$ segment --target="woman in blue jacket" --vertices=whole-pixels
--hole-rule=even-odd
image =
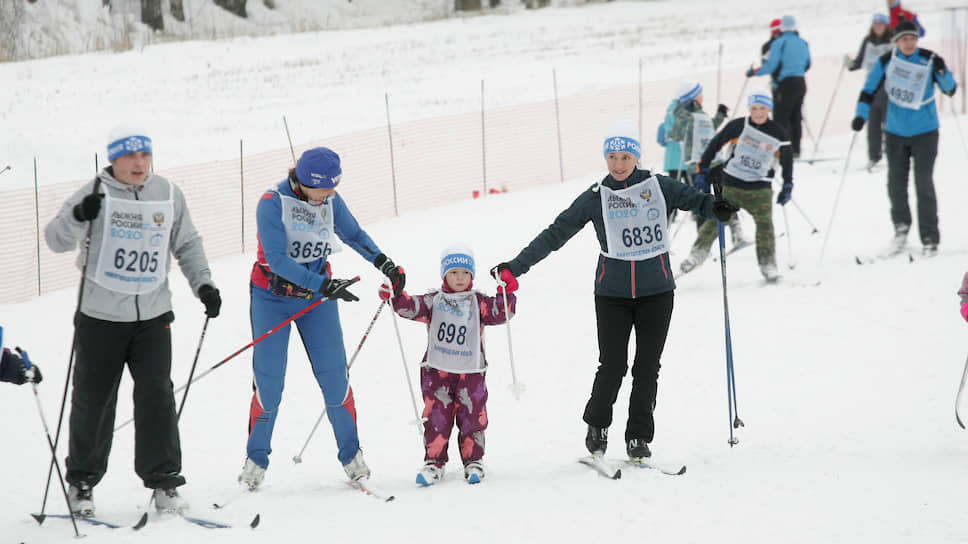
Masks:
[[[369,477],[370,473],[360,450],[353,393],[348,381],[345,352],[336,300],[355,301],[359,299],[346,289],[354,280],[332,279],[328,257],[348,245],[388,277],[397,295],[405,286],[404,270],[386,257],[358,223],[336,190],[342,174],[339,156],[328,148],[320,147],[305,151],[285,180],[263,194],[257,207],[258,253],[250,278],[252,333],[256,338],[324,297],[323,303],[294,320],[323,396],[338,448],[338,458],[351,481]],[[254,490],[263,479],[271,451],[270,442],[282,394],[286,370],[290,328],[289,324],[253,347],[253,396],[250,407],[247,458],[239,480]]]

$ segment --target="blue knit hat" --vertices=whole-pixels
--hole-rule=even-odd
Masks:
[[[335,188],[341,180],[341,169],[339,156],[330,149],[323,147],[317,147],[306,151],[302,154],[296,165],[296,175],[300,184],[313,188]]]
[[[469,247],[462,243],[454,243],[445,249],[441,254],[441,278],[443,279],[448,271],[455,268],[461,268],[467,270],[471,273],[472,277],[475,276],[475,264],[474,253]]]
[[[781,19],[780,28],[781,32],[796,31],[796,21],[793,15],[784,15]]]
[[[703,89],[700,83],[692,81],[682,81],[677,88],[676,95],[678,99],[681,103],[687,104],[693,101],[702,93]]]
[[[620,120],[615,122],[611,125],[606,133],[605,140],[603,146],[603,155],[606,156],[610,153],[617,152],[628,152],[639,158],[641,157],[641,148],[636,124],[631,120]]]
[[[873,15],[872,20],[872,24],[879,22],[889,26],[890,22],[890,19],[888,15],[878,13]]]
[[[109,135],[107,148],[108,160],[113,161],[118,158],[125,155],[137,152],[142,152],[152,153],[152,141],[146,134],[144,128],[139,125],[133,124],[122,124],[113,128]]]
[[[765,106],[772,110],[773,108],[773,100],[771,94],[765,90],[752,90],[748,96],[748,108],[756,104],[760,104]]]

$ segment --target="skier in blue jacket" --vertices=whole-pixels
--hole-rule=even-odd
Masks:
[[[353,301],[360,300],[346,289],[356,280],[332,279],[328,256],[342,250],[345,243],[381,271],[390,281],[395,294],[399,294],[405,286],[404,270],[387,257],[360,226],[336,189],[342,174],[339,156],[329,148],[319,147],[305,151],[285,180],[263,194],[257,207],[258,254],[250,276],[251,318],[253,337],[261,335],[323,298],[328,299],[294,321],[325,401],[327,414],[335,434],[339,460],[351,481],[367,478],[371,475],[360,450],[353,393],[348,380],[346,357],[336,300]],[[271,451],[271,438],[281,399],[286,371],[290,329],[289,324],[255,345],[253,357],[253,397],[250,405],[247,456],[239,481],[254,489],[262,483]]]
[[[919,29],[914,22],[904,20],[897,25],[894,36],[895,48],[878,59],[871,69],[861,92],[851,127],[855,131],[860,131],[868,119],[877,91],[883,87],[887,93],[888,102],[885,126],[885,143],[888,166],[888,194],[891,205],[891,217],[894,227],[894,236],[889,245],[888,254],[896,254],[903,250],[912,221],[907,189],[909,168],[913,159],[919,230],[924,256],[935,256],[940,239],[937,211],[937,202],[933,179],[933,169],[938,147],[939,123],[935,98],[935,84],[945,95],[952,96],[956,90],[956,84],[943,59],[934,52],[918,47]]]
[[[776,73],[777,86],[775,90],[773,117],[776,122],[781,125],[789,136],[794,157],[799,157],[801,148],[802,128],[802,107],[806,91],[805,76],[811,65],[811,58],[808,44],[798,34],[795,18],[791,15],[783,15],[780,25],[781,35],[771,44],[766,62],[758,69],[749,68],[745,76],[767,76]]]

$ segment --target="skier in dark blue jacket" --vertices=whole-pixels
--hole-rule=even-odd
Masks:
[[[655,406],[660,359],[670,323],[675,285],[669,257],[668,214],[674,209],[697,212],[704,217],[727,220],[737,209],[727,202],[663,175],[639,169],[640,145],[635,123],[629,119],[614,123],[605,138],[603,151],[609,174],[584,192],[512,260],[498,264],[490,273],[496,276],[508,269],[515,277],[524,274],[553,251],[560,248],[589,222],[593,224],[600,246],[594,274],[594,289],[599,352],[599,365],[583,418],[587,425],[586,446],[593,455],[603,454],[607,445],[607,432],[612,422],[612,409],[628,366],[628,345],[632,328],[636,330],[636,350],[632,370],[633,380],[625,438],[629,458],[639,459],[651,456],[648,445],[654,438],[653,410]]]

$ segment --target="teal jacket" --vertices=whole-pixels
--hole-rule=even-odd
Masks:
[[[667,107],[666,114],[663,122],[664,142],[661,142],[665,149],[664,156],[664,171],[669,172],[676,171],[685,169],[685,165],[681,159],[682,155],[680,143],[669,138],[669,135],[672,131],[676,120],[674,112],[679,103],[678,99],[674,99],[671,104]]]
[[[513,275],[518,276],[526,273],[536,264],[561,247],[590,221],[594,226],[601,250],[606,252],[607,248],[599,187],[596,183],[578,196],[568,208],[558,215],[552,224],[540,233],[512,260],[507,262]],[[597,254],[594,278],[594,295],[635,299],[667,292],[676,289],[668,253],[664,253],[646,260],[630,261],[609,258],[601,254]],[[705,218],[713,218],[712,207],[714,196],[700,192],[690,186],[661,174],[657,176],[669,212],[676,209],[696,212]],[[642,182],[653,175],[648,171],[636,169],[625,181],[619,182],[608,175],[599,183],[615,190],[622,189]]]

